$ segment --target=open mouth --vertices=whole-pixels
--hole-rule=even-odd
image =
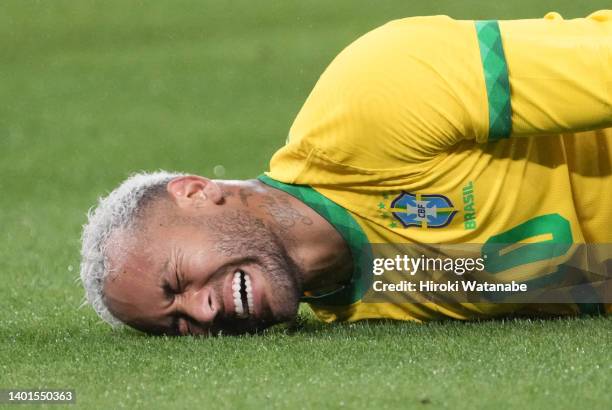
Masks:
[[[253,306],[253,300],[251,280],[248,274],[242,271],[238,271],[234,275],[232,282],[233,300],[237,317],[242,318],[249,318],[254,311]]]

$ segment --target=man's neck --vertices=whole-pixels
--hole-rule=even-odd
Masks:
[[[225,200],[237,207],[242,207],[263,220],[281,240],[288,254],[302,272],[303,291],[316,292],[336,287],[347,282],[350,278],[353,269],[351,254],[347,244],[338,232],[328,221],[307,205],[286,192],[270,187],[257,180],[245,181],[216,181],[222,188]]]

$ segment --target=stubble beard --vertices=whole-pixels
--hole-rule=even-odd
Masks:
[[[294,320],[298,311],[300,296],[302,294],[301,273],[299,268],[289,255],[279,236],[260,219],[245,211],[225,211],[220,215],[205,219],[206,227],[215,241],[214,249],[226,257],[240,257],[254,262],[261,266],[263,279],[267,287],[266,292],[266,299],[271,309],[271,317],[267,317],[260,320],[251,320],[241,324],[235,333],[251,332],[261,330],[275,324]],[[219,323],[219,327],[234,327],[229,324]]]

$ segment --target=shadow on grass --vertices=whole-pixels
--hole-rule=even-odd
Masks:
[[[535,318],[516,316],[508,316],[491,319],[483,319],[467,321],[453,320],[446,320],[423,323],[378,319],[374,319],[350,323],[325,323],[317,320],[311,312],[302,310],[294,322],[277,325],[255,334],[239,335],[223,335],[219,337],[227,341],[254,338],[260,338],[269,340],[298,337],[321,339],[336,336],[356,338],[368,338],[398,335],[403,337],[422,336],[435,338],[440,335],[479,334],[483,332],[505,332],[514,331],[530,333],[543,328],[560,328],[590,326],[595,320],[607,325],[612,324],[612,316],[593,314],[577,316],[543,316]],[[55,323],[47,323],[46,327],[36,323],[31,326],[21,326],[17,329],[6,328],[0,329],[0,336],[9,343],[41,345],[60,342],[64,344],[80,343],[95,344],[104,341],[115,344],[138,343],[148,340],[200,340],[207,337],[195,336],[180,337],[150,335],[125,326],[114,329],[95,318],[87,315],[71,323],[68,316]]]
[[[577,325],[599,319],[606,323],[612,317],[597,313],[598,314],[585,314],[578,316],[541,315],[537,317],[529,317],[513,315],[487,319],[463,320],[448,319],[422,323],[385,319],[372,319],[349,323],[345,322],[331,323],[325,323],[318,320],[310,314],[300,314],[293,322],[276,325],[268,329],[253,334],[235,335],[219,335],[225,339],[236,339],[256,337],[272,338],[285,337],[327,337],[340,334],[358,337],[369,337],[379,334],[430,334],[462,332],[475,332],[479,333],[486,329],[507,330],[521,330],[529,331],[539,327]],[[156,338],[182,339],[186,337],[150,335],[127,327],[122,327],[111,331],[116,336],[134,338]],[[206,339],[206,336],[186,336],[190,339]]]

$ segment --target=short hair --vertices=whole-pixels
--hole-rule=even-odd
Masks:
[[[88,219],[83,228],[82,237],[80,277],[85,290],[85,300],[82,305],[89,303],[102,319],[114,327],[123,323],[110,312],[104,301],[103,289],[105,280],[109,273],[109,267],[107,251],[109,238],[118,230],[129,231],[135,229],[138,221],[145,209],[158,199],[167,194],[166,187],[171,180],[186,174],[160,170],[152,173],[143,172],[132,174],[116,188],[105,197],[99,198],[97,206],[90,209],[87,215]]]

